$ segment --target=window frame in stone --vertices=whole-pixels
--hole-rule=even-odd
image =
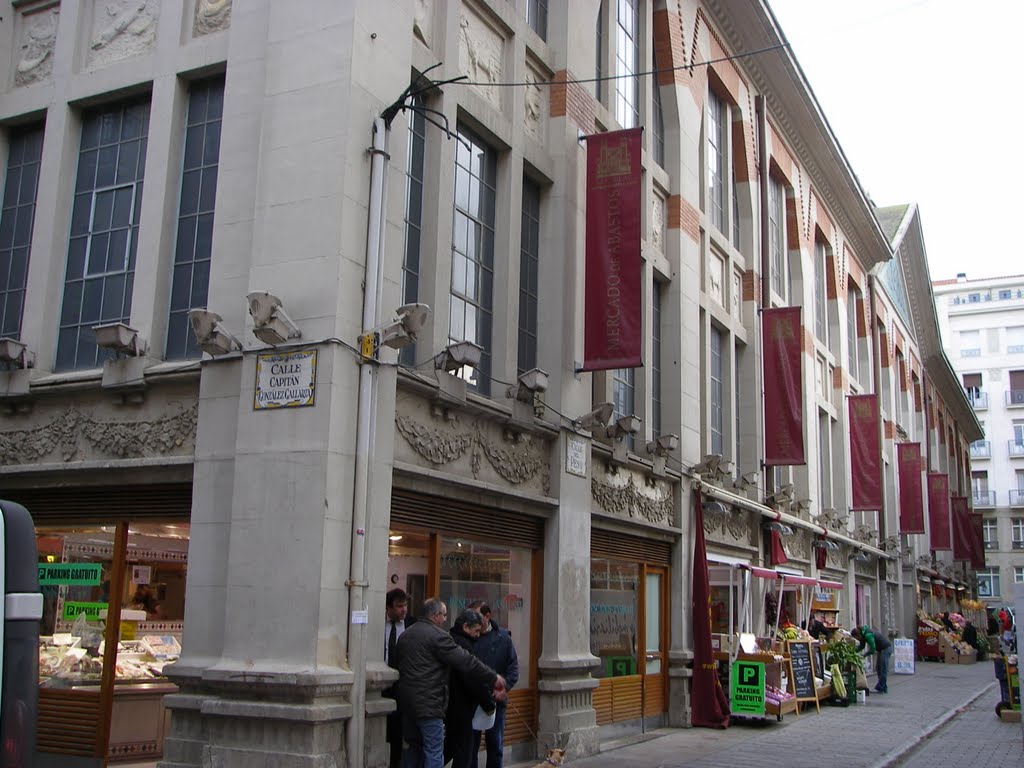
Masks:
[[[728,135],[727,126],[729,111],[729,103],[719,96],[713,89],[708,88],[707,121],[707,139],[706,143],[707,161],[705,165],[707,172],[707,212],[711,224],[724,235],[728,235],[728,220],[727,211],[728,195],[725,183],[727,168],[727,149]]]
[[[662,315],[663,289],[662,284],[655,279],[652,283],[651,330],[652,341],[651,362],[651,431],[652,437],[660,436],[662,432],[662,387],[663,383],[662,360],[663,346]]]
[[[636,380],[634,368],[621,368],[610,370],[612,400],[613,406],[613,422],[621,418],[635,415],[636,399]],[[627,435],[623,438],[627,447],[632,449],[634,444],[633,435]]]
[[[710,453],[724,455],[725,434],[724,379],[725,366],[723,350],[725,332],[712,322],[709,326],[708,351],[708,420]]]
[[[412,108],[407,110],[408,120],[408,138],[405,173],[406,180],[405,199],[403,256],[401,278],[402,304],[410,304],[419,301],[419,285],[423,228],[423,198],[426,152],[426,119],[418,107],[424,106],[421,94],[412,97],[410,104]],[[405,365],[414,365],[416,352],[415,343],[400,349],[399,361]]]
[[[202,353],[190,328],[188,317],[189,310],[207,308],[217,187],[219,172],[219,159],[225,79],[221,76],[191,83],[189,87],[189,101],[186,116],[179,195],[176,241],[172,271],[165,359],[174,360],[199,358]],[[191,183],[194,177],[199,183]]]
[[[638,76],[640,56],[640,23],[639,12],[640,0],[616,0],[615,27],[615,56],[614,115],[621,128],[632,128],[640,125],[639,82]]]
[[[786,231],[786,186],[773,175],[769,174],[768,181],[768,201],[770,273],[770,289],[781,298],[784,304],[788,304],[790,291],[788,276],[789,270]]]
[[[526,0],[526,18],[528,26],[535,31],[541,39],[546,41],[548,18],[548,4],[547,0]]]
[[[7,139],[7,160],[2,201],[0,201],[0,337],[20,339],[23,317],[32,239],[45,125],[41,122],[10,129]]]
[[[493,315],[494,271],[498,151],[461,122],[457,129],[453,201],[452,262],[449,288],[448,343],[467,340],[477,344],[483,349],[479,366],[475,370],[465,366],[458,373],[475,392],[486,396],[490,394],[490,387]],[[460,287],[456,263],[463,258],[466,267]],[[460,223],[465,220],[465,243],[459,243]],[[477,185],[475,207],[471,210],[474,183]],[[464,177],[469,185],[463,192],[460,188],[460,181]],[[461,334],[453,321],[461,314]],[[473,331],[468,334],[467,317],[471,320]],[[468,252],[472,229],[473,253]],[[479,154],[479,159],[469,157],[472,153]],[[460,205],[460,197],[465,197],[465,205]],[[476,284],[468,283],[472,276]]]
[[[96,346],[93,325],[130,321],[131,306],[148,140],[150,100],[148,95],[144,98],[113,103],[85,112],[82,117],[81,139],[74,192],[55,366],[56,372],[98,367],[116,353]],[[109,269],[111,233],[125,232],[123,264],[120,269]],[[127,226],[114,227],[114,209],[120,190],[130,190]],[[108,194],[112,197],[109,226],[103,230],[95,229],[97,200],[105,200]],[[129,149],[122,167],[122,152],[131,146],[137,148],[133,158]],[[99,265],[97,252],[102,248],[103,270],[90,268]],[[85,303],[91,299],[90,292],[95,298],[95,311]],[[130,118],[129,135],[125,135],[125,118]],[[110,134],[115,118],[117,123],[116,138]],[[105,202],[101,202],[100,215],[105,215]]]
[[[978,596],[985,598],[993,598],[1001,595],[1000,574],[1000,569],[997,567],[991,567],[984,570],[977,570],[975,573],[978,584]],[[987,594],[983,588],[983,583],[987,583],[988,587]]]
[[[538,367],[540,235],[542,194],[540,184],[524,175],[523,179],[520,246],[520,269],[517,360],[519,373]]]

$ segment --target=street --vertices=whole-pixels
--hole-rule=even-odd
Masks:
[[[788,714],[782,722],[771,720],[762,724],[737,724],[724,731],[704,729],[663,730],[656,733],[663,735],[579,760],[568,759],[578,768],[720,768],[777,765],[789,768],[818,768],[826,764],[847,768],[922,767],[943,764],[992,768],[1020,768],[1024,763],[1021,725],[1000,722],[993,711],[1000,695],[990,660],[972,665],[950,665],[918,662],[915,676],[889,675],[889,695],[871,695],[865,704],[845,708],[823,706],[819,715],[812,706],[799,716]]]

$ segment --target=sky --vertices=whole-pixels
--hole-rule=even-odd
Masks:
[[[865,192],[880,207],[913,202],[919,205],[932,280],[951,278],[964,271],[972,279],[1024,272],[1024,263],[1013,227],[1024,219],[1020,189],[1024,178],[1024,150],[1018,137],[1024,126],[1021,53],[1024,49],[1024,2],[1017,0],[827,0],[767,0]]]

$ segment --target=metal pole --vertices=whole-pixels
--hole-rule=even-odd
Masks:
[[[368,585],[365,572],[366,528],[369,511],[370,482],[377,410],[377,368],[365,360],[360,367],[359,380],[351,542],[350,574],[347,582],[350,612],[366,610],[365,589]],[[384,236],[386,178],[389,157],[387,151],[389,131],[383,118],[376,118],[373,123],[373,133],[362,325],[363,331],[379,326],[379,294],[381,287],[382,259]],[[351,612],[348,620],[347,646],[349,665],[353,675],[351,699],[352,713],[347,725],[346,748],[349,768],[362,768],[364,763],[366,676],[366,624],[353,622]]]

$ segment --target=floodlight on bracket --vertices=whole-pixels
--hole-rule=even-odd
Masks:
[[[301,338],[301,331],[286,312],[280,299],[271,293],[263,291],[254,291],[247,294],[249,311],[254,323],[253,334],[261,341],[272,346],[283,344],[291,339]]]
[[[16,339],[9,337],[0,338],[0,362],[13,363],[18,368],[25,369],[34,367],[35,355],[28,348],[26,344]]]
[[[189,322],[199,347],[202,351],[215,357],[241,350],[242,346],[240,340],[228,331],[222,324],[222,317],[218,314],[206,309],[193,309],[188,312]]]
[[[400,349],[415,343],[431,312],[428,304],[412,303],[397,307],[396,318],[387,324],[365,331],[359,338],[360,355],[365,359],[376,358],[381,347]]]

